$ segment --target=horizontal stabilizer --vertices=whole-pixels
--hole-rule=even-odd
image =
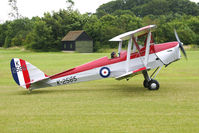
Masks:
[[[45,78],[35,81],[34,81],[28,84],[32,85],[31,86],[31,89],[36,89],[48,87],[52,86],[49,84],[48,83],[47,81],[51,78],[49,77],[45,77]]]
[[[116,80],[120,80],[125,79],[129,77],[132,77],[139,74],[144,70],[146,70],[146,67],[144,67],[139,69],[138,69],[131,72],[126,72],[128,73],[123,74],[120,76],[116,77]]]

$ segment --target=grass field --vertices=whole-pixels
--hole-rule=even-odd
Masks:
[[[74,53],[41,53],[25,52],[18,50],[8,50],[0,49],[0,133],[9,133],[13,132],[24,133],[35,133],[42,132],[51,133],[58,133],[62,132],[67,133],[152,133],[181,133],[185,132],[194,133],[199,132],[199,51],[187,51],[189,61],[183,59],[170,65],[166,68],[162,69],[157,78],[160,84],[160,89],[157,91],[149,91],[142,86],[143,78],[141,74],[128,81],[117,81],[114,79],[106,79],[63,86],[35,90],[30,94],[24,89],[16,85],[10,73],[10,60],[15,57],[21,58],[26,60],[39,68],[49,75],[54,74],[109,54],[107,53],[82,54]]]

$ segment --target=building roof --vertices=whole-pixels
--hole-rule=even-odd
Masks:
[[[80,31],[72,31],[68,32],[68,34],[61,40],[64,41],[74,41],[85,31],[81,30],[78,30]]]

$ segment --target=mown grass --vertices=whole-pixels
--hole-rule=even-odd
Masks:
[[[199,131],[199,51],[187,51],[189,61],[183,59],[172,64],[160,72],[157,78],[161,86],[160,90],[156,91],[149,91],[142,86],[143,78],[141,74],[128,81],[117,81],[113,79],[106,79],[56,87],[35,90],[30,94],[24,89],[16,85],[10,73],[10,60],[15,57],[21,58],[26,60],[39,68],[49,75],[57,73],[67,69],[110,54],[106,53],[80,54],[76,53],[60,53],[62,52],[42,53],[26,52],[18,50],[8,50],[0,49],[0,133],[17,132],[23,133],[40,132],[48,132],[87,133],[111,133],[115,132],[128,133],[138,133],[142,132],[147,133],[153,132],[161,133],[191,132],[195,133]]]

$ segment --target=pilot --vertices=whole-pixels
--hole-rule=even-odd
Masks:
[[[115,52],[112,52],[111,55],[111,59],[118,57],[117,56]]]

